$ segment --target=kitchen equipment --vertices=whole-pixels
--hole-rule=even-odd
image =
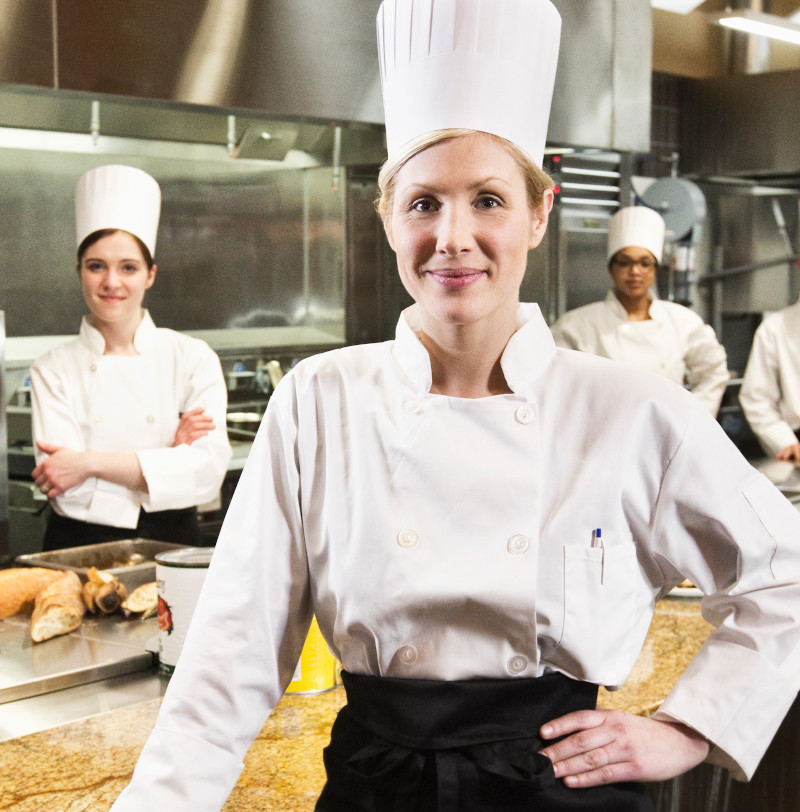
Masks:
[[[127,618],[120,614],[96,617],[86,614],[80,627],[73,632],[39,643],[33,643],[30,634],[30,616],[18,615],[0,622],[0,704],[28,697],[37,696],[70,687],[152,668],[155,662],[155,647],[157,627],[155,617],[142,622],[137,615]]]
[[[186,549],[186,545],[140,538],[127,539],[47,552],[17,556],[16,560],[18,564],[74,571],[85,580],[88,572],[92,566],[115,575],[129,592],[141,584],[156,580],[156,555],[163,552],[179,549]]]
[[[337,684],[337,662],[328,649],[327,645],[320,631],[316,617],[313,617],[311,625],[305,643],[292,680],[286,690],[286,694],[317,694],[334,688]]]
[[[162,673],[171,674],[177,664],[202,585],[206,576],[214,548],[188,547],[180,550],[168,551],[156,555],[156,577],[158,593],[159,669]]]

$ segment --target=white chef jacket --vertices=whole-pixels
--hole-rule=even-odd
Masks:
[[[686,383],[712,415],[716,416],[729,378],[726,353],[713,331],[695,312],[679,304],[655,298],[650,303],[650,319],[642,321],[628,321],[627,312],[612,290],[605,299],[567,312],[553,324],[552,331],[557,345],[629,363],[661,374],[680,384]]]
[[[767,317],[756,330],[739,395],[741,405],[747,420],[765,451],[773,456],[783,449],[798,442],[796,432],[800,425],[800,302]]]
[[[87,522],[135,529],[141,508],[148,512],[189,507],[212,500],[218,493],[232,454],[226,431],[227,392],[218,357],[205,342],[165,328],[157,328],[146,310],[134,337],[135,356],[104,355],[105,342],[101,333],[84,318],[77,338],[46,353],[31,366],[33,439],[77,450],[136,453],[147,485],[147,493],[136,491],[93,476],[54,499],[54,510],[64,516]],[[172,446],[181,413],[199,406],[214,419],[216,429],[190,445]],[[47,455],[36,449],[37,465]]]
[[[752,772],[800,686],[800,515],[766,478],[749,465],[695,398],[669,380],[603,359],[557,348],[537,305],[519,305],[518,326],[500,360],[511,394],[469,400],[431,393],[430,357],[413,331],[418,327],[416,305],[403,313],[394,342],[337,349],[302,361],[275,389],[221,531],[183,651],[130,785],[113,808],[118,812],[160,808],[201,812],[220,809],[241,771],[243,756],[293,675],[313,612],[334,655],[354,674],[441,679],[535,677],[552,671],[613,687],[623,684],[640,651],[657,600],[687,575],[705,592],[703,615],[719,626],[669,695],[658,717],[688,723],[716,744],[711,757],[741,777]],[[596,528],[601,528],[604,547],[592,544]]]

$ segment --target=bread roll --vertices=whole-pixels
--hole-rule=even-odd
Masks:
[[[0,619],[8,618],[20,612],[29,610],[32,606],[35,598],[38,593],[62,576],[64,571],[38,567],[23,567],[0,570]]]
[[[81,580],[73,571],[66,571],[55,581],[37,595],[31,621],[31,636],[34,642],[39,642],[73,631],[81,625],[84,607],[81,591]]]

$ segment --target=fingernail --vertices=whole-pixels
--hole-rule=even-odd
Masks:
[[[541,731],[540,731],[542,735],[547,736],[551,735],[553,731],[551,726],[549,725],[544,725],[541,729]]]

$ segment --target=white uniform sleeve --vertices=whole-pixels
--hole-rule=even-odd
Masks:
[[[787,422],[782,417],[780,405],[782,395],[779,380],[778,356],[775,345],[775,337],[769,328],[769,324],[765,322],[756,331],[739,395],[740,402],[747,420],[766,453],[773,456],[783,449],[798,442],[795,433]]]
[[[712,416],[716,416],[730,376],[727,364],[727,356],[724,348],[719,342],[712,328],[697,317],[697,322],[688,334],[684,360],[687,371],[687,380],[690,389]]]
[[[310,623],[312,611],[300,502],[294,397],[288,375],[273,395],[224,522],[177,667],[164,698],[155,727],[139,759],[131,782],[113,806],[114,812],[168,809],[172,812],[215,812],[222,807],[241,771],[246,751],[292,678]]]
[[[85,438],[72,403],[77,394],[71,390],[76,383],[45,359],[35,361],[30,370],[31,383],[32,429],[36,465],[40,464],[47,455],[35,444],[39,439],[53,445],[81,451],[87,450]],[[99,501],[112,500],[116,506],[118,516],[129,509],[128,489],[113,483],[101,483],[96,477],[89,477],[82,483],[59,496],[57,500],[59,505],[71,515],[91,521],[92,506],[99,486],[106,485]],[[135,511],[138,516],[138,504]]]
[[[709,761],[725,766],[738,779],[751,777],[768,744],[800,688],[800,624],[796,623],[800,606],[800,515],[782,494],[746,463],[715,422],[696,412],[663,480],[654,526],[654,548],[680,572],[691,578],[706,596],[702,604],[703,616],[717,627],[671,691],[655,718],[683,722],[701,733],[714,744]]]
[[[189,369],[186,390],[182,395],[181,412],[200,407],[215,420],[215,430],[190,445],[137,451],[141,468],[148,487],[140,502],[147,511],[154,511],[191,507],[211,500],[217,495],[224,479],[232,453],[226,430],[227,391],[218,356],[201,341],[192,341],[186,359]]]
[[[576,332],[570,329],[570,322],[575,320],[571,318],[569,312],[556,321],[550,328],[556,345],[564,348],[583,351],[583,348]]]

